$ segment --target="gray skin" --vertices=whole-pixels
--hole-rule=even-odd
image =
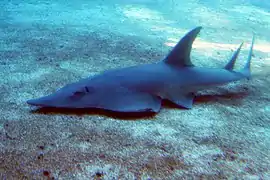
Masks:
[[[196,67],[190,62],[190,51],[194,40],[202,27],[197,27],[185,35],[163,61],[157,63],[142,65],[107,71],[98,75],[81,80],[75,83],[69,84],[50,95],[36,99],[28,100],[27,103],[31,105],[45,107],[68,108],[97,108],[120,112],[158,112],[161,107],[161,102],[163,98],[171,101],[180,107],[191,108],[193,103],[194,95],[198,90],[220,85],[250,77],[250,64],[254,40],[253,38],[247,62],[244,68],[240,72],[233,71],[234,64],[242,46],[242,43],[224,68],[220,69]]]

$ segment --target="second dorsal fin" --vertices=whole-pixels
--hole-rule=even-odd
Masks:
[[[201,26],[195,28],[186,34],[177,44],[173,49],[167,56],[164,60],[165,63],[168,64],[179,67],[194,66],[191,61],[190,58],[190,54],[192,47],[193,42],[202,28]]]

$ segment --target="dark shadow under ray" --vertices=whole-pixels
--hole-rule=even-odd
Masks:
[[[79,109],[63,108],[43,107],[30,111],[33,113],[42,114],[52,115],[56,114],[69,115],[75,115],[79,116],[86,115],[97,115],[109,117],[116,119],[125,120],[132,120],[145,119],[152,118],[154,117],[156,113],[152,112],[116,112],[108,110],[101,109],[95,108],[85,108]]]

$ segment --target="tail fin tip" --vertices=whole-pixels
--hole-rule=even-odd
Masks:
[[[244,67],[241,71],[241,73],[249,79],[251,75],[251,68],[250,68],[252,56],[253,56],[253,49],[255,38],[254,32],[253,35],[251,43],[249,52],[247,60],[245,65],[244,66]]]

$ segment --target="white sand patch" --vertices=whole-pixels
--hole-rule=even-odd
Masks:
[[[204,41],[199,38],[198,38],[194,41],[193,48],[197,49],[201,49],[205,50],[209,49],[214,50],[226,50],[235,49],[240,45],[238,44],[218,43],[208,42]],[[270,52],[270,43],[260,43],[259,45],[257,42],[255,46],[254,44],[254,50],[260,51],[266,53]],[[170,47],[174,47],[179,40],[180,39],[172,38],[168,38],[168,42],[163,43],[165,44],[165,45]],[[242,48],[243,49],[249,49],[250,47],[250,43],[245,43]]]

